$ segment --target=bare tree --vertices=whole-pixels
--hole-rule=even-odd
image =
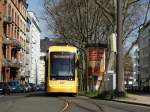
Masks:
[[[97,42],[106,43],[107,39],[106,37],[112,29],[111,23],[106,19],[106,16],[104,16],[103,11],[101,7],[97,6],[93,0],[75,0],[77,1],[72,0],[46,0],[45,4],[47,9],[47,12],[49,16],[49,18],[48,22],[49,22],[51,27],[54,29],[55,33],[57,33],[61,36],[72,42],[83,43],[79,45],[81,45],[84,43]],[[108,5],[107,3],[107,7],[109,7]]]
[[[106,44],[108,35],[112,32],[112,23],[108,20],[110,19],[106,19],[107,17],[104,13],[101,7],[96,4],[95,1],[91,0],[45,0],[45,7],[47,11],[48,16],[49,14],[48,22],[51,28],[53,28],[53,31],[56,33],[66,41],[71,44],[72,44],[80,49],[81,51],[82,56],[81,56],[83,59],[83,64],[82,68],[84,73],[82,74],[86,74],[86,67],[87,69],[86,61],[87,61],[86,57],[85,46],[86,44],[95,43],[99,43]],[[110,7],[109,5],[105,3],[106,6],[104,6],[108,8]],[[109,3],[109,0],[107,0],[107,3]],[[101,1],[105,2],[103,0]]]
[[[81,50],[81,56],[83,60],[81,68],[82,68],[83,74],[87,74],[85,72],[87,68],[86,63],[87,59],[86,58],[85,46],[86,44],[95,43],[102,43],[107,44],[107,41],[109,36],[112,32],[116,33],[116,21],[117,23],[116,14],[116,0],[44,0],[44,6],[46,10],[47,18],[48,23],[50,28],[54,31],[55,34],[62,38],[68,43],[72,44],[77,47]],[[123,38],[124,42],[126,42],[125,40],[129,37],[134,30],[135,29],[141,25],[141,21],[143,17],[143,11],[145,11],[144,7],[148,0],[146,2],[142,2],[142,0],[122,0],[124,1],[123,6]],[[109,54],[108,52],[108,56],[109,58]]]
[[[143,4],[143,1],[141,6],[142,6],[141,14],[140,12],[141,15],[139,15],[140,17],[138,18],[143,18],[139,20],[141,21],[136,25],[135,24],[133,28],[133,25],[132,27],[127,33],[126,31],[126,35],[124,37],[124,41],[128,38],[129,38],[131,34],[134,38],[135,36],[135,38],[131,45],[128,49],[128,50],[125,54],[125,56],[129,55],[130,52],[135,44],[137,43],[139,35],[139,30],[143,27],[147,20],[148,16],[149,13],[150,15],[150,9],[149,11],[150,7],[150,0],[145,1]],[[132,35],[135,34],[134,31],[135,33],[136,31],[136,36]],[[144,7],[145,6],[147,7]],[[144,16],[141,16],[142,15]]]

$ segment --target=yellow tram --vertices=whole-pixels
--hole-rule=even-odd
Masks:
[[[50,46],[47,53],[46,60],[46,73],[45,77],[46,85],[46,92],[49,93],[70,93],[77,94],[78,92],[78,71],[77,63],[78,61],[77,48],[72,46],[64,45],[58,45],[54,46]]]

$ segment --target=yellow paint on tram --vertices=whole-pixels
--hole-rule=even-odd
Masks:
[[[67,46],[50,46],[48,50],[47,56],[46,67],[47,67],[46,72],[46,85],[47,93],[72,93],[77,94],[78,92],[78,67],[77,62],[78,60],[77,49],[76,47],[65,45]]]

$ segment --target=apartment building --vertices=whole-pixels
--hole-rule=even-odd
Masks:
[[[25,70],[25,78],[26,82],[29,82],[30,72],[31,72],[30,68],[31,60],[31,51],[30,47],[31,45],[31,41],[30,41],[32,37],[30,37],[30,31],[31,27],[30,29],[31,25],[31,18],[28,12],[27,14],[27,26],[26,39],[26,52],[25,65],[26,65]]]
[[[4,7],[5,3],[4,0],[1,0],[0,3],[0,54],[2,54],[2,44],[3,30],[3,19],[4,11]],[[2,55],[0,55],[0,82],[2,79],[1,71],[2,65]]]
[[[138,86],[139,84],[138,85],[139,75],[140,70],[139,59],[139,49],[138,44],[135,44],[132,49],[132,54],[130,55],[132,55],[133,69],[133,86]]]
[[[1,50],[2,56],[1,71],[1,79],[2,81],[15,80],[15,79],[17,80],[24,81],[25,79],[25,65],[26,47],[26,36],[27,26],[26,22],[27,16],[27,9],[28,5],[26,2],[26,0],[1,0],[0,3],[3,13],[1,13],[1,17],[2,19],[0,29],[2,29],[1,32],[1,36],[2,44],[0,47],[1,49],[2,47],[2,52]]]
[[[48,51],[49,46],[54,45],[57,43],[61,43],[63,41],[59,38],[50,38],[46,37],[40,40],[40,64],[39,68],[40,66],[39,71],[39,75],[38,80],[40,83],[45,82],[45,59],[44,59],[46,55],[47,49]]]
[[[40,60],[39,73],[38,82],[41,83],[45,82],[45,61],[46,53],[42,52],[40,54]]]
[[[140,72],[139,79],[139,83],[141,87],[150,87],[150,20],[146,22],[143,27],[140,31],[139,41],[138,42],[139,46],[139,50],[140,66]]]
[[[124,58],[124,76],[125,86],[127,87],[133,85],[133,61],[131,56],[130,55]]]
[[[29,57],[30,62],[29,65],[30,72],[29,77],[29,83],[33,83],[38,84],[39,82],[38,78],[40,77],[39,75],[39,71],[40,55],[40,43],[41,31],[39,27],[39,22],[34,12],[30,11],[28,12],[30,17],[31,18],[29,18],[31,22],[30,29],[30,31],[28,35],[30,39],[29,42],[30,43],[29,50],[30,48],[29,52],[30,52],[28,57]]]

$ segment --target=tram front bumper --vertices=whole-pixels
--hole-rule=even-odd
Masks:
[[[78,86],[61,86],[63,87],[55,86],[49,86],[47,90],[47,92],[52,93],[77,93],[78,91]]]

